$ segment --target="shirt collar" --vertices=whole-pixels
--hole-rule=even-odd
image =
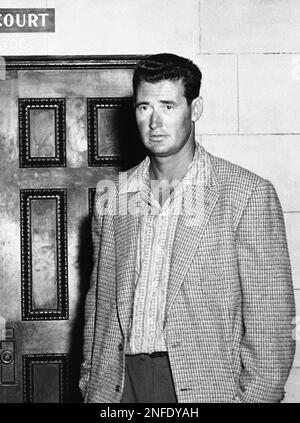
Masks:
[[[196,147],[193,159],[189,165],[187,171],[180,184],[182,187],[194,185],[194,186],[206,184],[208,182],[210,167],[208,164],[208,158],[206,152],[198,140],[195,140]],[[148,155],[128,176],[128,172],[122,172],[123,179],[122,180],[123,183],[120,183],[120,192],[125,193],[141,191],[150,185],[149,175],[150,159]]]

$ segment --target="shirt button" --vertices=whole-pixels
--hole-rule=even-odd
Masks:
[[[124,347],[122,343],[121,342],[118,346],[119,351],[123,351]]]
[[[116,389],[115,387],[116,392],[120,392],[120,385],[116,385]]]

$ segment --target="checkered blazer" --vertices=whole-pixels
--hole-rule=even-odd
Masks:
[[[207,176],[204,188],[204,203],[198,206],[197,225],[189,225],[184,215],[179,217],[173,249],[168,287],[164,331],[178,402],[280,402],[283,397],[285,383],[293,361],[295,345],[292,335],[295,308],[290,266],[282,209],[275,190],[270,182],[238,166],[210,154],[202,148],[203,162]],[[134,295],[134,271],[138,225],[138,218],[130,214],[100,216],[101,192],[97,192],[93,219],[94,267],[90,288],[86,300],[86,315],[84,339],[84,361],[81,368],[80,386],[85,402],[120,402],[124,384],[125,344],[128,334]],[[117,192],[128,197],[134,193],[123,192],[119,185]]]

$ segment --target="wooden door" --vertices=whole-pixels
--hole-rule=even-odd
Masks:
[[[79,368],[82,357],[82,343],[84,299],[89,283],[92,251],[90,229],[90,219],[94,191],[98,180],[111,177],[121,167],[128,167],[138,162],[142,157],[133,115],[131,79],[137,57],[89,57],[21,58],[7,58],[5,79],[0,80],[0,173],[1,195],[0,210],[0,402],[54,402],[77,402],[81,400],[78,388]]]

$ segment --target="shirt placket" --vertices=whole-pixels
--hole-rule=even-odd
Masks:
[[[148,352],[165,349],[165,342],[163,336],[163,329],[164,313],[166,302],[171,255],[175,232],[182,202],[182,198],[186,185],[193,184],[196,176],[197,168],[190,166],[187,175],[171,194],[162,207],[158,203],[153,196],[151,192],[147,177],[143,180],[141,193],[144,201],[147,206],[147,213],[141,216],[139,231],[139,241],[138,245],[140,260],[137,270],[139,275],[136,288],[134,304],[134,313],[132,325],[131,349],[133,353]]]

